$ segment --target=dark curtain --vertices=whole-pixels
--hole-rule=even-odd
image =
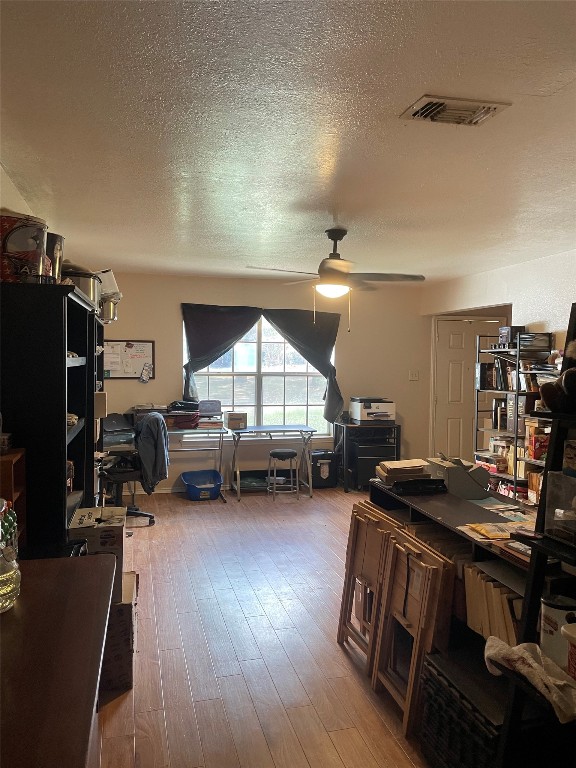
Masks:
[[[303,357],[327,379],[324,414],[327,421],[333,422],[340,416],[343,406],[343,399],[336,380],[336,370],[329,360],[336,340],[340,317],[338,314],[303,310],[263,310],[259,308],[240,306],[227,307],[213,305],[181,304],[188,349],[188,362],[184,367],[185,373],[184,400],[198,399],[193,373],[206,367],[232,348],[237,341],[253,326],[262,315]]]
[[[330,361],[338,330],[340,318],[340,314],[303,310],[269,309],[262,312],[267,321],[317,370],[327,379],[327,386],[324,398],[325,402],[324,416],[327,421],[333,422],[341,415],[343,407],[343,399],[336,380],[336,370]]]

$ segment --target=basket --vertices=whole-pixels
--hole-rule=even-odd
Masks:
[[[435,665],[433,660],[429,655],[425,660],[421,677],[422,710],[421,745],[424,755],[433,768],[451,768],[458,766],[464,768],[491,768],[496,757],[500,729],[496,727],[475,708],[461,692],[457,690]]]
[[[198,471],[190,471],[182,473],[180,477],[186,487],[188,499],[193,501],[210,500],[215,500],[219,497],[223,480],[222,475],[216,470],[200,470]]]

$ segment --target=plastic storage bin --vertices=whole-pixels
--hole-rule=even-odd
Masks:
[[[313,488],[333,487],[337,485],[338,478],[337,473],[337,467],[338,457],[333,451],[313,450],[311,453],[312,479],[312,484]]]
[[[185,484],[188,498],[193,501],[208,500],[214,500],[219,497],[223,480],[222,475],[216,470],[201,470],[199,471],[190,471],[182,473],[180,477]]]

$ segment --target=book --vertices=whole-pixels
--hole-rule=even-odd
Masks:
[[[473,523],[458,527],[465,532],[472,532],[477,534],[480,538],[489,539],[509,539],[512,532],[533,535],[535,527],[528,525],[524,522],[510,521],[499,523]]]
[[[501,593],[502,609],[506,634],[505,642],[512,647],[517,644],[517,634],[518,624],[513,603],[516,602],[520,607],[521,614],[522,598],[511,590],[503,590]]]
[[[477,602],[476,587],[475,581],[478,570],[474,565],[465,566],[463,570],[465,591],[466,615],[466,619],[468,627],[481,635],[481,627],[477,608],[478,604]]]
[[[223,428],[223,420],[202,419],[202,418],[198,421],[197,428],[200,429],[219,429]]]

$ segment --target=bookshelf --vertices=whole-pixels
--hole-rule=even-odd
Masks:
[[[558,473],[569,481],[568,464],[565,454],[567,441],[576,440],[576,414],[549,413],[551,428],[536,522],[536,534],[532,537],[514,536],[531,547],[531,557],[527,577],[524,602],[519,633],[519,643],[538,642],[538,623],[546,571],[551,558],[557,559],[571,582],[562,590],[562,594],[576,594],[576,526],[576,520],[563,521],[557,514],[556,504],[548,494],[551,473]],[[534,697],[534,693],[519,676],[509,675],[509,699],[496,764],[498,768],[505,768],[514,764],[516,735],[520,732],[522,715]],[[549,756],[556,766],[572,766],[574,762],[573,748],[576,741],[576,723],[563,724],[559,736],[551,745],[557,752],[551,751]],[[576,303],[572,303],[566,342],[576,339]],[[569,745],[569,762],[558,760],[561,738]],[[576,366],[576,359],[565,356],[562,363],[562,371]]]
[[[512,344],[498,345],[498,337],[477,336],[475,396],[474,453],[475,461],[488,469],[492,478],[490,489],[530,504],[537,504],[541,479],[551,427],[548,419],[531,414],[539,397],[539,387],[543,382],[555,379],[559,373],[555,366],[547,363],[551,347],[551,335],[546,333],[531,334],[519,332]]]

